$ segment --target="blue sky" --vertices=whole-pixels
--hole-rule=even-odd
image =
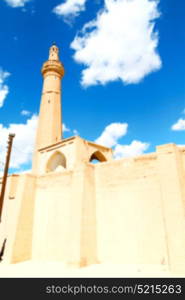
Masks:
[[[49,47],[55,41],[60,49],[60,57],[64,65],[66,73],[62,83],[62,109],[63,121],[69,130],[65,131],[64,138],[75,134],[77,130],[81,137],[112,147],[117,158],[155,151],[157,145],[174,142],[179,145],[185,144],[185,63],[185,34],[184,25],[185,2],[172,0],[165,1],[133,0],[31,0],[0,0],[0,21],[1,25],[0,36],[0,129],[1,136],[0,169],[3,165],[8,131],[16,131],[11,167],[13,171],[19,171],[30,168],[31,156],[34,140],[34,136],[39,108],[42,85],[42,77],[40,71],[43,62],[47,60]]]

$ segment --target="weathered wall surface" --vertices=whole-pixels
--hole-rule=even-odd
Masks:
[[[80,251],[81,261],[81,266],[89,265],[90,264],[94,264],[98,262],[97,253],[97,225],[96,204],[97,206],[96,199],[95,176],[94,169],[94,165],[89,164],[85,164],[83,172],[83,181],[84,179],[83,188],[82,208],[81,231],[81,237],[80,241],[81,247]]]
[[[16,209],[17,203],[15,200],[16,193],[15,193],[17,189],[19,180],[19,176],[8,176],[6,187],[5,195],[3,205],[2,215],[1,219],[0,228],[0,248],[1,248],[5,239],[9,240],[9,236],[12,235],[12,231],[14,231],[14,228],[11,228],[17,223],[15,223],[17,219],[17,214],[14,212],[18,210]],[[5,248],[7,251],[7,243],[6,241]],[[2,185],[1,183],[0,186]]]
[[[156,155],[151,155],[142,158],[128,159],[124,159],[110,163],[105,163],[96,166],[95,176],[96,180],[97,221],[98,256],[101,261],[107,261],[127,263],[165,264],[168,262],[164,224],[163,207],[162,209],[160,186],[157,173]]]
[[[80,266],[97,262],[96,257],[96,237],[95,200],[94,177],[94,166],[90,165],[82,165],[81,167],[77,168],[73,171],[67,171],[52,173],[38,178],[36,186],[35,211],[34,221],[33,248],[33,253],[32,258],[35,260],[61,260],[71,265]]]
[[[59,144],[60,145],[55,145],[52,147],[44,149],[37,154],[38,156],[38,161],[39,163],[36,174],[43,175],[46,173],[47,165],[48,162],[52,155],[58,151],[64,154],[66,158],[66,166],[67,170],[71,170],[73,169],[76,156],[75,148],[74,146],[74,142],[69,140],[69,141],[64,142]]]
[[[167,244],[169,256],[169,263],[170,267],[173,272],[185,272],[185,213],[184,209],[185,197],[185,190],[184,172],[183,165],[182,154],[179,148],[174,144],[168,144],[168,145],[157,146],[158,176],[160,182],[162,199],[162,204],[164,208],[164,214],[165,224],[167,239]]]
[[[12,263],[19,262],[25,260],[31,259],[32,253],[32,249],[31,251],[32,245],[33,227],[33,223],[35,200],[35,185],[36,177],[29,174],[26,174],[22,176],[21,175],[17,191],[17,196],[15,200],[17,200],[18,204],[19,211],[17,211],[17,215],[18,215],[16,227],[15,238],[13,241],[12,254]]]
[[[97,212],[97,232],[98,258],[102,261],[107,261],[129,263],[161,264],[168,265],[169,269],[174,272],[185,272],[185,256],[184,252],[185,246],[185,191],[184,154],[182,150],[174,144],[166,144],[168,145],[158,146],[155,154],[144,155],[137,158],[120,160],[96,165],[95,169]]]
[[[3,218],[0,228],[0,240],[2,245],[3,238],[7,237],[7,244],[4,259],[10,262],[16,262],[28,259],[43,260],[59,260],[72,265],[83,266],[100,262],[106,262],[132,264],[143,264],[164,265],[174,272],[185,272],[185,162],[184,151],[173,144],[158,146],[156,153],[149,154],[137,157],[105,162],[93,165],[87,162],[88,144],[80,143],[80,139],[76,139],[77,143],[75,150],[77,159],[72,170],[66,169],[60,172],[51,172],[41,176],[25,175],[11,177],[8,181],[3,212]],[[87,153],[81,155],[81,151]]]
[[[31,259],[31,253],[33,229],[34,202],[35,186],[35,177],[29,174],[25,174],[17,177],[13,176],[9,178],[4,202],[1,235],[1,241],[5,238],[7,239],[5,251],[5,255],[3,257],[4,261],[14,263],[26,260]]]
[[[33,243],[33,247],[32,249],[33,253],[32,258],[38,260],[64,260],[68,254],[69,229],[70,215],[71,205],[70,207],[71,182],[72,172],[68,171],[63,172],[65,173],[57,173],[49,174],[44,176],[40,176],[37,180],[36,187],[35,206]]]
[[[33,170],[35,174],[40,175],[44,175],[47,171],[47,164],[50,158],[57,152],[61,152],[65,156],[66,160],[66,169],[69,170],[74,170],[78,164],[79,165],[89,162],[91,155],[98,150],[101,151],[107,160],[112,160],[112,150],[109,148],[98,145],[95,144],[87,141],[77,136],[76,137],[72,137],[64,140],[61,142],[42,149],[38,151],[37,155],[37,161],[38,165],[36,169]]]

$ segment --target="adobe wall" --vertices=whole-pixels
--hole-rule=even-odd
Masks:
[[[185,182],[185,147],[178,147],[179,152],[180,154],[182,166],[182,171],[183,175],[184,179],[183,177],[183,182]]]
[[[70,170],[74,169],[74,165],[76,157],[76,150],[74,146],[74,141],[69,139],[67,140],[66,138],[66,142],[62,142],[47,148],[47,147],[37,153],[38,166],[36,171],[35,174],[38,175],[42,175],[46,173],[47,163],[52,156],[52,155],[58,151],[60,152],[60,151],[65,155],[67,164],[66,168]]]
[[[17,175],[13,176],[8,176],[7,181],[4,199],[2,210],[2,214],[0,226],[0,248],[1,248],[5,239],[7,239],[8,236],[11,231],[13,220],[13,216],[16,209],[15,195],[16,193],[19,177],[20,176]],[[2,180],[0,183],[0,192],[1,190],[2,184]]]
[[[96,185],[97,217],[98,258],[103,262],[108,261],[120,263],[133,264],[167,264],[168,260],[163,215],[163,210],[161,200],[160,186],[157,174],[156,154],[140,157],[133,159],[123,159],[109,163],[103,163],[100,165],[96,165],[95,171]]]
[[[3,261],[10,263],[14,263],[22,261],[31,259],[31,254],[33,227],[34,204],[35,182],[36,178],[30,174],[23,174],[20,176],[10,176],[8,179],[7,186],[3,208],[3,212],[0,233],[0,238],[1,246],[4,239],[7,239]]]
[[[66,170],[62,172],[57,172],[38,177],[36,186],[35,209],[33,235],[32,259],[37,260],[60,260],[74,266],[82,266],[97,262],[96,261],[96,234],[95,205],[94,174],[94,170],[93,166],[86,167],[85,165],[82,165],[72,171]]]
[[[53,172],[37,177],[30,174],[9,177],[8,181],[3,210],[2,222],[0,228],[0,242],[7,238],[6,250],[3,260],[12,263],[30,259],[39,260],[59,260],[75,266],[83,266],[100,262],[106,262],[132,264],[149,264],[164,265],[171,271],[175,273],[185,272],[185,256],[184,252],[185,246],[185,160],[184,151],[173,144],[158,146],[156,152],[138,157],[100,163],[95,165],[87,162],[78,162],[73,170],[65,170],[61,172]]]
[[[130,159],[123,159],[116,161],[99,164],[95,166],[96,195],[97,215],[97,234],[98,258],[103,262],[113,262],[130,264],[160,264],[168,266],[171,271],[176,272],[185,272],[185,216],[184,211],[185,195],[184,191],[185,185],[182,153],[177,146],[173,144],[158,146],[155,154],[150,154]]]
[[[70,203],[71,183],[72,171],[65,171],[65,173],[51,173],[44,176],[38,177],[36,185],[35,206],[33,243],[32,252],[32,258],[38,260],[64,260],[64,259],[68,253],[68,245],[69,233],[70,211],[71,207]]]
[[[89,142],[83,139],[78,136],[77,136],[66,139],[65,139],[58,143],[44,148],[39,150],[34,156],[36,155],[36,159],[35,164],[37,161],[37,165],[34,166],[33,169],[34,174],[39,175],[44,175],[47,171],[47,164],[49,160],[56,152],[60,152],[61,153],[65,156],[66,160],[66,169],[69,170],[74,170],[77,166],[87,162],[89,162],[90,159],[92,154],[98,150],[104,155],[107,160],[112,160],[112,149],[98,145],[94,143]]]
[[[169,261],[170,269],[174,272],[183,273],[184,275],[185,269],[185,251],[184,253],[185,245],[185,187],[183,162],[183,158],[182,153],[179,147],[174,144],[168,144],[168,145],[157,146],[158,176],[160,182],[161,190],[162,201],[164,214],[165,226],[167,239],[167,243],[169,256]]]

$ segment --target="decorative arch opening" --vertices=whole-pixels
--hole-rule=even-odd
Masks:
[[[95,151],[91,156],[89,162],[96,164],[96,163],[103,162],[107,161],[107,160],[103,154],[99,151]]]
[[[66,159],[63,153],[62,153],[58,151],[54,153],[50,158],[48,162],[46,167],[46,171],[47,173],[49,172],[53,172],[58,170],[58,171],[66,168]]]

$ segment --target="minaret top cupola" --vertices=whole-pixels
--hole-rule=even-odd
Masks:
[[[59,50],[55,43],[50,47],[49,54],[49,60],[54,60],[59,61]]]
[[[58,47],[54,44],[50,47],[49,53],[49,57],[48,61],[46,61],[43,65],[42,69],[42,73],[44,77],[48,75],[49,74],[50,76],[52,72],[54,75],[58,75],[61,79],[64,75],[64,69],[63,65],[60,61],[59,56],[59,51]]]

